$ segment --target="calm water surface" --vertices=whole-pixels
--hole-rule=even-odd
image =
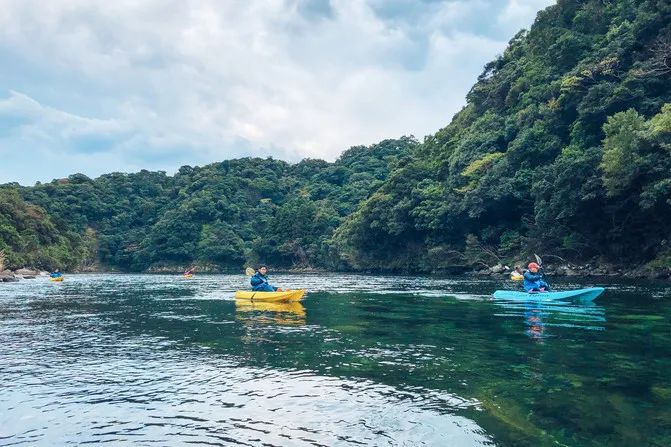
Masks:
[[[289,305],[236,303],[231,292],[246,285],[244,276],[198,275],[189,281],[177,276],[143,275],[69,275],[61,285],[43,279],[0,285],[0,445],[79,445],[104,442],[121,445],[394,446],[545,446],[671,446],[671,290],[668,283],[622,283],[591,279],[588,285],[604,285],[608,291],[593,303],[534,303],[495,301],[489,297],[495,289],[516,287],[510,282],[485,279],[335,275],[272,276],[275,284],[310,289],[304,302]],[[579,284],[563,282],[562,287],[577,288]]]

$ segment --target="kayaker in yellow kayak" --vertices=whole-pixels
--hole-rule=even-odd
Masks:
[[[253,291],[268,292],[274,292],[280,290],[280,288],[272,286],[268,283],[269,279],[267,275],[268,269],[266,265],[260,265],[255,274],[251,277],[250,281]]]
[[[521,266],[517,265],[511,273],[510,279],[514,281],[520,281],[524,279],[524,272]]]

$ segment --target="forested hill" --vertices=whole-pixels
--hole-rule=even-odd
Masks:
[[[387,140],[369,147],[354,147],[344,152],[335,163],[308,159],[295,164],[269,159],[249,158],[230,160],[201,167],[182,167],[176,175],[170,177],[164,172],[143,171],[133,174],[111,173],[92,180],[81,174],[30,187],[8,184],[0,187],[0,251],[4,251],[8,266],[72,269],[95,268],[135,271],[184,268],[196,264],[203,270],[239,269],[246,264],[265,262],[277,267],[306,266],[336,267],[330,244],[330,238],[343,219],[350,214],[383,183],[391,169],[418,144],[414,139],[405,137],[397,140]]]
[[[197,264],[203,268],[236,268],[259,261],[282,267],[301,265],[335,269],[433,271],[456,265],[484,265],[521,260],[535,252],[576,262],[594,260],[623,265],[671,265],[671,2],[662,0],[563,0],[539,13],[533,27],[514,36],[503,55],[486,65],[467,97],[467,104],[448,126],[418,144],[412,137],[385,141],[370,147],[355,147],[345,152],[335,164],[313,159],[294,164],[268,159],[239,159],[198,167],[182,167],[176,175],[145,171],[134,174],[107,174],[93,180],[81,174],[28,188],[12,184],[0,187],[0,247],[11,266],[76,268],[86,264],[135,271]]]
[[[574,262],[592,260],[623,265],[651,263],[671,267],[671,53],[671,2],[659,0],[563,0],[539,13],[531,30],[517,33],[502,56],[487,64],[467,97],[467,104],[448,126],[429,138],[414,151],[411,161],[393,171],[387,181],[338,230],[334,240],[342,259],[354,268],[432,270],[455,264],[478,265],[521,259],[535,252],[557,256]]]

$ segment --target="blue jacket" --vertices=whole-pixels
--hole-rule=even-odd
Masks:
[[[547,282],[543,281],[543,277],[541,273],[534,273],[530,271],[526,271],[524,274],[524,281],[523,285],[525,290],[528,292],[533,289],[538,289],[542,287],[548,288]]]
[[[268,280],[268,276],[263,275],[258,271],[250,278],[250,282],[253,291],[273,291],[278,288],[269,285]]]

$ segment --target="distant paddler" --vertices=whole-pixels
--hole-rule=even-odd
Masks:
[[[511,280],[516,281],[520,281],[524,280],[524,273],[521,266],[517,265],[511,273],[510,278]]]
[[[56,269],[51,273],[50,274],[50,280],[55,282],[59,282],[63,281],[64,278],[62,274],[59,270],[60,269]]]
[[[189,279],[193,277],[193,270],[196,270],[193,268],[189,268],[184,272],[183,276],[188,279]]]

